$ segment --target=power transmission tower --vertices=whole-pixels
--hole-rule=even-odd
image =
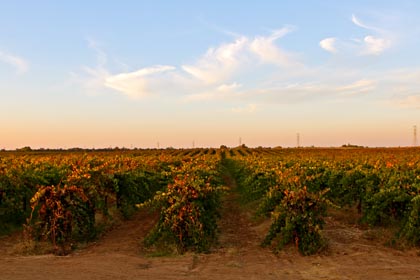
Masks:
[[[416,147],[417,145],[417,127],[415,124],[413,127],[413,146]]]
[[[301,147],[300,146],[300,135],[301,134],[297,133],[297,140],[296,138],[297,142],[297,148]]]

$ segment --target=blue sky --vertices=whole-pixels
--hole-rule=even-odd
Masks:
[[[416,1],[228,1],[118,1],[0,1],[0,148],[11,149],[24,146],[39,147],[156,147],[158,141],[161,147],[191,147],[193,142],[199,147],[237,146],[240,140],[250,146],[296,146],[296,133],[300,133],[301,144],[307,146],[337,146],[347,143],[372,146],[408,146],[413,144],[413,125],[420,125],[420,56],[418,52],[420,40],[420,3]]]

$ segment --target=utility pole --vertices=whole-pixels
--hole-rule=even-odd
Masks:
[[[240,136],[239,138],[239,146],[243,145],[242,144],[242,140]]]

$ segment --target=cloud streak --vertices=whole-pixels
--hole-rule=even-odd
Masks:
[[[293,55],[283,50],[274,44],[275,42],[289,33],[293,31],[292,27],[287,26],[283,28],[273,31],[271,35],[267,36],[257,36],[251,41],[249,45],[249,49],[259,58],[262,63],[273,64],[280,66],[296,66],[300,64],[295,60]]]
[[[364,54],[376,55],[380,55],[382,53],[391,46],[391,40],[385,38],[381,38],[369,35],[364,38],[365,46]]]
[[[252,113],[256,112],[257,108],[257,105],[255,104],[248,104],[247,106],[243,107],[235,107],[230,110],[234,113]]]
[[[330,38],[326,38],[322,40],[321,40],[319,44],[321,48],[331,53],[337,53],[337,48],[336,50],[335,44],[337,40],[337,38],[332,37]]]
[[[223,44],[216,48],[212,48],[208,49],[204,56],[199,59],[198,62],[192,65],[182,65],[182,69],[189,74],[207,84],[211,84],[220,82],[229,78],[239,69],[240,65],[244,61],[243,52],[248,44],[248,40],[245,36],[237,39],[233,43]]]
[[[240,36],[235,37],[233,41],[220,44],[219,46],[210,48],[192,64],[184,64],[179,67],[168,65],[157,65],[141,68],[136,70],[113,73],[107,68],[108,56],[94,39],[88,39],[88,47],[96,53],[97,64],[95,68],[87,67],[83,68],[86,74],[90,77],[86,82],[87,87],[91,90],[102,88],[111,89],[131,98],[141,98],[155,96],[170,90],[183,93],[185,101],[227,98],[229,95],[236,96],[243,86],[237,79],[241,80],[243,75],[249,75],[257,69],[263,70],[266,66],[274,66],[280,69],[292,69],[302,65],[297,61],[295,55],[283,50],[275,42],[294,30],[291,26],[287,26],[273,31],[269,35],[252,37]]]
[[[373,91],[376,87],[376,81],[367,79],[361,79],[349,84],[343,86],[339,86],[335,88],[335,91],[339,92],[346,95],[354,95],[362,93],[368,93],[366,92]]]
[[[106,53],[100,48],[100,44],[95,40],[92,38],[87,38],[88,46],[91,49],[95,52],[97,61],[98,67],[103,67],[107,64],[108,58]]]
[[[356,25],[362,28],[372,30],[372,28],[364,24],[353,14],[352,13],[351,21]]]
[[[365,24],[353,14],[352,13],[351,21],[356,25],[360,27],[368,30],[377,32],[378,33],[384,33],[384,30],[381,29],[376,27],[367,25]]]
[[[175,70],[176,68],[172,66],[164,65],[157,65],[155,66],[141,69],[133,72],[117,74],[118,75],[112,75],[105,78],[104,85],[109,88],[113,89],[122,93],[131,98],[142,98],[147,96],[159,94],[158,88],[161,87],[161,76],[167,72]]]
[[[362,28],[370,33],[361,38],[343,39],[339,39],[335,37],[331,37],[323,39],[319,42],[319,46],[326,51],[335,54],[342,53],[353,54],[353,56],[355,51],[357,55],[363,55],[361,56],[372,55],[377,56],[383,53],[392,46],[394,42],[393,37],[389,32],[379,28],[372,26],[368,25],[363,22],[352,13],[351,19],[352,23],[358,27]]]
[[[317,100],[325,101],[344,100],[351,98],[364,98],[383,89],[383,74],[366,74],[354,65],[365,65],[359,52],[364,51],[363,55],[380,55],[390,46],[391,42],[378,35],[367,35],[353,44],[358,48],[351,48],[350,44],[341,43],[337,37],[328,37],[319,41],[319,48],[338,56],[344,51],[344,56],[349,55],[344,48],[350,47],[352,63],[357,60],[362,64],[334,65],[334,69],[327,65],[315,68],[301,63],[293,52],[283,50],[277,42],[295,29],[288,26],[273,31],[267,35],[247,36],[237,36],[229,41],[207,49],[204,54],[191,63],[178,65],[154,65],[138,68],[131,71],[110,71],[108,64],[108,56],[94,40],[88,41],[90,47],[96,54],[97,64],[95,68],[84,67],[85,73],[89,76],[88,83],[91,87],[112,90],[132,99],[143,99],[157,96],[174,99],[184,103],[206,101],[216,103],[220,102],[229,103],[232,113],[256,112],[255,104],[282,104],[305,103]],[[400,80],[388,79],[387,97],[391,95],[391,88],[401,87]],[[367,30],[372,28],[354,16],[352,20],[354,24]]]
[[[28,62],[24,59],[16,55],[5,52],[0,51],[0,62],[3,62],[11,66],[15,69],[18,74],[22,74],[28,71],[29,67],[29,66]]]
[[[353,23],[357,26],[367,30],[372,31],[376,33],[374,36],[370,34],[364,37],[362,42],[364,43],[363,48],[361,52],[362,55],[379,55],[383,53],[387,49],[391,47],[392,41],[387,34],[388,32],[379,28],[365,24],[353,14],[351,19]]]
[[[182,100],[185,102],[209,101],[225,100],[236,100],[240,99],[243,94],[242,89],[242,85],[235,82],[231,84],[223,84],[216,87],[201,88],[202,92],[198,93],[187,94]]]
[[[395,98],[388,101],[385,103],[393,107],[404,109],[415,109],[419,110],[420,108],[420,95],[410,95],[408,96],[407,96],[399,98]]]
[[[288,26],[283,28],[275,30],[268,36],[258,36],[251,38],[244,36],[236,38],[234,42],[221,44],[218,48],[209,48],[203,56],[195,63],[182,65],[182,69],[193,77],[207,84],[213,84],[225,82],[237,75],[253,68],[256,64],[265,65],[275,65],[281,67],[293,67],[301,65],[295,58],[294,54],[285,51],[276,45],[276,41],[294,30]]]

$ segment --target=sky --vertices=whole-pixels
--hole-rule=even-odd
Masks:
[[[323,0],[315,1],[223,1],[219,0],[205,1],[98,1],[45,1],[0,0],[0,149],[13,149],[26,146],[34,148],[100,148],[115,147],[162,148],[217,147],[224,145],[232,147],[244,144],[250,147],[295,147],[299,136],[301,146],[339,146],[346,144],[369,146],[410,146],[414,144],[414,126],[420,127],[420,1],[364,1],[360,0],[344,1]]]

